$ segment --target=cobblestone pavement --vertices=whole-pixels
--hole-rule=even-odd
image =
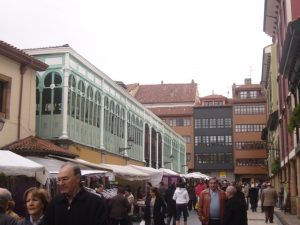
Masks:
[[[271,224],[269,223],[265,223],[265,220],[264,213],[261,212],[259,208],[258,211],[259,212],[253,212],[250,210],[247,211],[248,221],[248,225],[262,225]],[[189,214],[188,221],[188,225],[201,225],[201,223],[198,218],[197,213],[194,211],[190,211]],[[282,225],[279,221],[277,217],[274,214],[274,223],[271,225]],[[132,223],[135,225],[139,225],[139,223]],[[183,221],[181,221],[181,224],[183,224]]]
[[[253,212],[250,210],[247,211],[248,221],[248,225],[263,225],[270,224],[272,223],[265,223],[265,217],[264,213],[262,213],[259,207],[257,212]],[[272,224],[272,225],[282,225],[279,221],[277,217],[274,214],[274,220]]]

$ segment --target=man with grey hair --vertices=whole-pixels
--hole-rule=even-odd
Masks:
[[[0,188],[0,225],[17,225],[17,221],[12,217],[6,214],[6,211],[8,207],[8,203],[12,198],[11,194],[8,190],[4,188]]]
[[[81,184],[81,171],[79,166],[72,164],[68,163],[63,165],[58,174],[57,181],[60,190],[60,194],[55,197],[50,203],[47,208],[44,218],[45,225],[97,225],[104,224],[106,217],[106,208],[103,199],[95,194],[89,192],[84,189]]]
[[[236,195],[237,191],[235,187],[230,185],[226,189],[226,195],[227,199],[225,203],[225,207],[223,219],[223,224],[221,225],[247,225],[247,213],[244,209],[243,205],[241,201]]]

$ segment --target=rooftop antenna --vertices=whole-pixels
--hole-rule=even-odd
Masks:
[[[249,78],[251,78],[253,70],[252,66],[250,66],[250,71]]]

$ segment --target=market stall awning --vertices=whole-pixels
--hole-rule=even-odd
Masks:
[[[145,173],[149,175],[150,176],[149,180],[154,187],[159,186],[159,184],[162,180],[163,172],[159,170],[155,169],[151,167],[146,167],[134,165],[127,165],[129,166],[140,171]]]
[[[110,164],[105,164],[101,163],[100,166],[111,169],[114,172],[115,176],[119,177],[123,179],[131,181],[140,180],[149,180],[150,178],[149,174],[146,173],[127,165],[127,166],[118,165]]]
[[[202,179],[210,179],[210,177],[206,175],[201,173],[202,172],[192,172],[194,173],[183,174],[182,176],[185,178],[189,178]]]
[[[85,160],[79,159],[78,158],[74,159],[65,157],[59,156],[50,155],[50,157],[58,159],[61,159],[65,161],[71,162],[82,165],[92,168],[102,170],[111,171],[113,170],[107,167],[103,166],[102,166],[99,164],[89,162]]]
[[[62,160],[52,158],[48,157],[41,157],[29,156],[25,158],[27,158],[44,166],[49,171],[50,175],[50,177],[56,176],[58,173],[60,169],[66,162]],[[87,166],[86,166],[79,164],[79,165],[81,169],[81,174],[84,175],[103,174],[103,175],[107,173],[107,171],[103,170],[93,169]]]
[[[46,167],[42,165],[31,160],[23,157],[10,151],[6,150],[0,150],[0,173],[3,173],[8,176],[15,176],[24,175],[28,177],[35,177],[37,181],[38,181],[43,184],[47,183],[46,182],[47,176],[47,172]]]
[[[179,178],[180,175],[172,170],[164,168],[160,168],[159,170],[163,172],[163,176],[178,176]]]

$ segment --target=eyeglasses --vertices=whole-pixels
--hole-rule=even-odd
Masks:
[[[68,182],[70,179],[70,177],[62,177],[60,178],[56,178],[56,182],[59,184]]]

